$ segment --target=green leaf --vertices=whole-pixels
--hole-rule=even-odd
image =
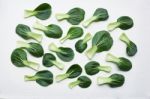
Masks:
[[[122,86],[123,85],[125,81],[125,77],[123,75],[119,74],[112,74],[111,76],[107,77],[98,77],[97,80],[97,84],[100,85],[106,84],[113,88]]]
[[[107,72],[111,72],[111,67],[107,66],[101,66],[98,62],[94,61],[90,61],[92,62],[88,62],[85,66],[85,70],[88,75],[94,75],[100,72],[101,71]]]
[[[21,37],[26,40],[34,39],[35,40],[38,42],[41,42],[42,40],[42,35],[41,34],[33,33],[30,28],[31,27],[29,27],[26,25],[22,24],[18,24],[16,28],[16,33]]]
[[[108,19],[109,17],[107,10],[103,8],[97,8],[94,13],[93,16],[85,21],[84,21],[83,25],[86,29],[89,25],[90,27],[90,23],[91,24],[94,22],[104,21]]]
[[[82,72],[82,68],[79,66],[81,65],[75,64],[71,66],[66,72],[67,73],[61,74],[56,76],[56,81],[59,82],[65,79],[70,78],[75,78],[79,76]]]
[[[79,8],[74,8],[72,9],[66,13],[60,13],[56,14],[56,19],[60,21],[66,19],[70,24],[75,25],[81,24],[79,23],[84,20],[85,12],[83,9]]]
[[[62,36],[63,32],[61,28],[57,25],[53,24],[51,24],[47,26],[45,26],[38,22],[36,22],[33,27],[38,30],[43,31],[47,37],[54,38],[60,38]]]
[[[75,45],[75,48],[77,52],[82,53],[87,47],[87,43],[92,37],[90,33],[87,33],[84,38],[85,39],[78,40]]]
[[[75,81],[70,83],[69,86],[71,89],[76,86],[78,85],[82,88],[88,88],[91,84],[92,83],[91,79],[86,76],[81,76]]]
[[[94,36],[92,40],[92,47],[88,50],[87,50],[86,54],[89,59],[92,59],[95,54],[98,53],[105,51],[111,50],[109,49],[111,48],[113,44],[113,40],[110,34],[108,33],[110,32],[104,31],[100,31],[98,32],[94,35]]]
[[[74,56],[74,52],[71,48],[65,47],[58,47],[53,43],[52,42],[49,46],[49,50],[55,52],[56,54],[62,61],[69,62],[72,60],[73,60]]]
[[[61,39],[60,42],[63,43],[67,40],[69,40],[67,39],[71,40],[81,37],[83,34],[83,29],[79,27],[71,27],[68,32],[66,36]]]
[[[46,70],[41,71],[37,72],[34,76],[26,75],[25,76],[25,81],[35,81],[40,85],[45,87],[51,85],[53,82],[53,75],[50,71]]]
[[[39,64],[31,61],[28,61],[26,52],[22,49],[18,48],[14,50],[11,55],[11,62],[17,67],[26,67],[36,70],[37,72],[39,68]]]
[[[129,39],[125,33],[122,33],[120,37],[120,40],[126,43],[127,47],[126,48],[126,52],[128,56],[134,56],[137,52],[137,48],[136,44]]]
[[[109,53],[108,53],[106,57],[106,61],[111,62],[116,64],[121,71],[128,71],[132,68],[132,64],[130,60],[126,58],[122,57],[117,57]]]
[[[108,27],[108,31],[112,31],[116,29],[117,28],[121,28],[119,29],[126,30],[132,28],[134,24],[133,21],[133,19],[128,16],[122,16],[118,18],[116,22],[111,22],[113,23],[108,24],[107,29]]]
[[[42,63],[43,63],[44,66],[49,67],[53,66],[54,65],[58,68],[62,70],[64,67],[64,65],[56,60],[56,58],[53,54],[49,53],[45,53],[47,54],[44,54]]]
[[[18,41],[17,43],[18,47],[20,47],[27,50],[30,54],[36,57],[40,57],[43,56],[44,52],[44,50],[42,46],[38,43],[32,43],[34,42],[28,43],[22,41]]]
[[[45,3],[41,4],[36,8],[33,10],[25,10],[25,18],[28,18],[34,16],[39,19],[41,20],[45,20],[49,18],[50,17],[52,12],[51,9],[51,5],[48,4],[48,3]]]

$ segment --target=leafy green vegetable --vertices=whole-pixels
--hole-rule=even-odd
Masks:
[[[85,70],[88,75],[94,75],[101,71],[110,72],[111,72],[111,67],[109,66],[101,66],[98,62],[94,61],[90,61],[92,62],[88,62],[85,66]]]
[[[128,71],[132,68],[132,64],[131,61],[123,57],[117,57],[109,53],[108,53],[106,57],[106,61],[115,63],[118,67],[120,70],[124,71]]]
[[[82,53],[87,47],[87,43],[92,37],[90,33],[86,34],[84,38],[76,42],[75,47],[76,51],[80,53]]]
[[[65,13],[60,13],[56,14],[56,19],[59,21],[66,19],[69,23],[73,25],[77,25],[81,23],[80,22],[84,20],[85,11],[83,9],[79,8],[75,8],[71,9],[68,13],[64,14]]]
[[[134,56],[137,52],[137,48],[136,44],[129,39],[125,33],[122,33],[121,37],[120,35],[120,40],[126,43],[127,46],[126,51],[127,55],[130,56]]]
[[[32,55],[36,57],[40,57],[43,56],[44,52],[43,47],[38,43],[32,43],[34,42],[29,43],[21,41],[18,41],[17,44],[17,46],[23,49],[25,49]]]
[[[29,27],[26,25],[22,24],[18,24],[16,28],[16,33],[24,39],[26,40],[33,39],[39,42],[43,41],[42,40],[42,35],[41,34],[33,33],[30,28],[31,27]]]
[[[75,81],[70,83],[69,86],[71,89],[76,86],[78,85],[79,86],[82,88],[88,88],[91,84],[92,83],[91,79],[86,76],[81,76]]]
[[[102,8],[97,8],[92,17],[87,20],[83,23],[83,25],[86,29],[89,25],[90,27],[90,23],[91,24],[94,22],[104,21],[108,19],[109,16],[107,10]]]
[[[107,51],[111,48],[113,44],[113,40],[110,34],[108,33],[110,32],[104,31],[100,31],[96,33],[92,40],[92,46],[86,53],[87,57],[90,59],[92,59],[95,54],[100,52]]]
[[[43,57],[43,61],[42,62],[44,66],[49,67],[53,66],[54,65],[58,68],[62,70],[63,68],[64,70],[64,65],[56,60],[56,58],[53,54],[49,53],[46,53]]]
[[[53,24],[51,24],[47,26],[45,26],[38,22],[36,22],[33,27],[34,28],[38,30],[43,31],[47,37],[54,38],[60,38],[62,36],[63,32],[61,28],[57,25]]]
[[[40,85],[45,87],[48,86],[53,83],[53,76],[52,72],[51,72],[47,70],[42,70],[44,71],[40,71],[36,73],[37,74],[30,76],[32,75],[25,75],[24,79],[26,80],[24,81],[35,81]]]
[[[69,39],[70,40],[78,38],[82,36],[83,34],[83,29],[79,27],[71,27],[68,32],[66,36],[61,39],[60,42],[63,43],[67,40]]]
[[[34,16],[39,19],[41,20],[45,20],[49,18],[51,15],[51,11],[52,13],[51,9],[51,5],[48,4],[48,3],[45,3],[41,4],[36,8],[33,10],[25,10],[25,16],[23,17],[28,18]]]
[[[69,78],[72,79],[70,78],[75,78],[79,76],[82,72],[82,68],[79,66],[81,65],[75,64],[73,65],[68,69],[66,73],[62,74],[56,76],[56,81],[59,82],[65,79]]]
[[[108,28],[108,31],[112,31],[117,28],[119,28],[123,30],[126,30],[132,28],[134,24],[132,18],[131,18],[127,16],[123,16],[119,18],[118,17],[117,22],[110,23],[107,28]]]
[[[119,87],[123,85],[125,81],[125,77],[123,75],[119,74],[112,74],[111,76],[107,77],[98,77],[97,80],[97,84],[100,85],[106,84],[110,86],[111,87],[116,88],[114,87]]]
[[[37,72],[39,68],[39,64],[38,64],[34,62],[28,61],[26,52],[22,49],[18,48],[14,50],[11,55],[11,62],[17,67],[26,67],[36,70]]]
[[[49,50],[55,52],[60,59],[66,62],[71,62],[69,61],[73,60],[74,56],[74,52],[71,48],[67,47],[58,47],[53,43],[52,42],[49,46]]]

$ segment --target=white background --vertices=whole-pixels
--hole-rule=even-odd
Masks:
[[[150,93],[150,81],[149,77],[150,73],[150,59],[149,57],[150,53],[150,49],[149,45],[150,41],[150,27],[150,12],[149,14],[150,6],[150,0],[10,0],[0,0],[0,35],[1,33],[0,40],[1,44],[0,53],[0,98],[13,99],[101,99],[149,99]],[[26,24],[32,27],[37,19],[34,17],[26,19],[23,18],[24,10],[27,9],[32,9],[44,2],[50,3],[52,7],[53,12],[51,18],[45,21],[41,22],[46,25],[53,23],[60,25],[63,29],[64,32],[63,37],[66,33],[71,25],[67,21],[58,22],[55,18],[55,13],[62,12],[66,12],[72,8],[76,7],[80,7],[84,9],[86,13],[85,19],[89,18],[93,13],[95,9],[100,7],[105,8],[108,10],[110,16],[108,20],[103,22],[93,23],[89,28],[85,30],[85,35],[87,31],[94,35],[98,31],[106,29],[107,24],[116,20],[119,16],[127,15],[133,18],[135,24],[133,28],[129,30],[125,31],[118,29],[110,33],[114,40],[114,44],[110,52],[117,56],[122,56],[128,58],[125,52],[125,44],[118,39],[118,38],[122,32],[125,32],[129,37],[132,40],[137,44],[138,48],[138,52],[135,57],[129,58],[133,63],[133,67],[131,71],[127,72],[122,72],[117,69],[116,65],[109,63],[105,62],[105,55],[109,52],[103,52],[96,55],[93,59],[105,65],[110,65],[113,69],[111,74],[103,73],[102,72],[96,75],[91,77],[93,82],[91,86],[87,89],[82,89],[78,87],[71,89],[68,88],[68,83],[76,79],[69,79],[56,84],[54,81],[54,84],[48,87],[42,87],[34,82],[24,82],[24,75],[29,74],[34,74],[35,72],[27,68],[18,68],[12,65],[10,61],[10,57],[11,53],[16,47],[16,40],[24,40],[17,35],[16,36],[15,29],[16,25],[21,23]],[[111,88],[107,86],[96,86],[96,78],[99,76],[109,76],[113,73],[120,73],[126,76],[126,80],[124,86],[117,88]],[[56,75],[64,72],[71,64],[78,63],[83,67],[88,61],[85,55],[76,53],[75,59],[72,62],[66,63],[65,70],[61,71],[54,67],[48,69],[52,71]],[[56,40],[48,38],[41,32],[33,30],[33,31],[43,34],[44,38],[42,44],[45,48],[45,52],[49,52],[47,47],[49,43],[54,42],[59,46],[71,46],[74,50],[74,44],[78,39],[72,41],[68,41],[61,45],[60,45],[59,40]],[[41,63],[41,58],[37,59],[33,57],[28,54],[29,60],[36,61]],[[92,44],[89,42],[89,46]],[[85,72],[82,73],[85,75]]]

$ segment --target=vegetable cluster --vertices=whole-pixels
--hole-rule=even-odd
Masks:
[[[45,53],[44,48],[46,47],[42,45],[42,41],[43,35],[33,32],[29,26],[24,24],[18,24],[16,27],[16,33],[25,40],[29,41],[17,41],[17,48],[12,51],[11,56],[11,63],[17,67],[27,67],[32,69],[37,72],[32,75],[25,75],[24,77],[25,81],[34,81],[40,85],[45,87],[51,85],[55,78],[56,82],[59,82],[66,79],[71,79],[78,78],[69,84],[69,88],[74,88],[76,85],[82,88],[86,88],[90,87],[93,81],[90,76],[98,74],[99,72],[103,72],[110,73],[112,70],[111,66],[104,66],[100,64],[101,62],[93,60],[97,57],[94,57],[96,53],[104,52],[105,51],[109,51],[112,47],[114,42],[110,32],[118,28],[122,30],[126,30],[132,28],[134,25],[133,19],[128,16],[122,16],[117,19],[117,21],[112,23],[108,24],[108,31],[104,30],[99,31],[92,35],[90,33],[86,33],[82,39],[78,39],[84,35],[84,31],[82,27],[76,26],[71,26],[68,31],[63,38],[63,28],[56,24],[45,25],[38,21],[33,25],[33,29],[37,30],[44,33],[48,37],[51,39],[60,39],[60,43],[62,44],[66,41],[73,40],[77,40],[74,45],[76,52],[81,54],[85,51],[86,55],[90,61],[86,62],[84,69],[86,75],[82,75],[83,69],[81,69],[84,67],[79,64],[82,61],[80,57],[78,57],[78,63],[74,63],[68,69],[65,73],[57,75],[56,77],[53,76],[53,72],[46,70],[41,70],[39,63],[29,61],[28,57],[28,53],[37,58],[42,58],[42,65],[47,68],[54,66],[61,70],[63,70],[67,64],[66,62],[71,62],[75,57],[75,53],[73,48],[66,46],[61,45],[58,47],[53,41],[49,44],[48,48],[50,52]],[[85,16],[85,11],[81,8],[77,7],[72,9],[65,13],[60,13],[56,14],[56,19],[59,21],[63,20],[67,20],[71,25],[78,25],[84,20]],[[25,19],[34,16],[41,20],[45,20],[51,17],[52,12],[52,8],[50,4],[46,3],[42,3],[33,10],[25,10]],[[125,81],[125,77],[121,74],[114,73],[109,76],[99,77],[97,79],[97,84],[100,85],[106,84],[113,88],[115,87],[119,87],[123,85]],[[111,62],[116,64],[119,70],[123,72],[128,71],[132,69],[132,62],[128,59],[124,57],[117,57],[107,52],[106,58],[106,62]],[[109,16],[107,9],[101,8],[97,8],[94,13],[92,17],[84,21],[82,25],[85,28],[89,27],[93,23],[108,20]],[[119,38],[122,41],[126,44],[126,52],[128,56],[134,56],[137,52],[137,47],[135,43],[131,40],[129,38],[125,33],[122,33]],[[86,50],[91,39],[92,43],[91,47],[86,51]],[[30,40],[35,40],[36,42]]]

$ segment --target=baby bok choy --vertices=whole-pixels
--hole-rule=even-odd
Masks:
[[[109,53],[108,53],[106,57],[106,61],[115,63],[121,71],[128,71],[132,68],[132,64],[131,61],[123,57],[117,57]]]
[[[59,82],[68,78],[71,78],[69,79],[74,78],[75,78],[79,76],[82,72],[82,68],[79,66],[81,65],[75,64],[71,66],[66,72],[67,73],[61,74],[56,76],[56,81]]]
[[[68,31],[67,35],[60,40],[61,43],[63,43],[67,40],[69,39],[70,40],[78,38],[82,36],[83,34],[83,29],[79,27],[71,27]]]
[[[128,56],[134,56],[137,52],[137,48],[136,44],[129,39],[125,33],[122,33],[120,37],[120,40],[126,43],[127,47],[126,48],[126,52]]]
[[[122,86],[123,85],[125,81],[125,77],[123,75],[119,74],[112,74],[111,76],[107,77],[98,77],[97,79],[97,83],[98,85],[102,85],[106,84],[113,88]]]
[[[36,81],[36,83],[38,83],[40,85],[45,87],[51,85],[53,82],[53,76],[52,72],[51,72],[47,70],[43,70],[38,72],[34,75],[25,75],[24,77],[25,81]]]
[[[101,66],[98,62],[94,61],[90,61],[92,62],[88,62],[85,66],[85,70],[88,75],[94,75],[100,72],[101,71],[107,72],[111,72],[111,67],[109,66]]]
[[[33,39],[37,41],[37,42],[41,42],[42,40],[42,36],[43,35],[32,32],[29,26],[22,24],[18,24],[16,28],[16,33],[21,37],[26,40]]]
[[[62,60],[66,62],[71,62],[69,61],[73,60],[74,56],[74,52],[71,48],[67,47],[58,47],[53,43],[52,42],[49,46],[49,50],[55,52],[58,57]]]
[[[81,23],[80,22],[84,20],[85,12],[83,9],[79,8],[74,8],[72,9],[66,13],[57,13],[56,15],[56,19],[59,21],[66,19],[69,23],[73,25],[77,25]]]
[[[88,88],[91,84],[92,82],[90,78],[86,76],[80,76],[76,81],[72,82],[69,84],[69,88],[71,88],[71,89],[75,87],[76,86],[78,86],[82,88]]]
[[[42,4],[41,4],[33,10],[25,10],[24,17],[27,18],[34,16],[39,19],[41,20],[45,20],[49,18],[51,14],[52,10],[51,12],[51,5],[47,4],[49,3],[44,3]]]
[[[77,41],[75,45],[75,48],[77,52],[82,53],[87,47],[87,43],[90,39],[91,40],[92,37],[90,33],[87,33],[83,39]]]
[[[92,40],[92,47],[88,50],[86,52],[87,57],[90,59],[92,59],[95,54],[98,53],[105,51],[107,51],[111,48],[113,44],[113,40],[110,34],[111,33],[109,33],[106,31],[100,31],[98,32],[94,35],[94,36]]]
[[[53,54],[49,53],[46,53],[45,55],[44,53],[43,60],[42,62],[45,67],[49,67],[53,66],[53,65],[62,70],[63,68],[64,70],[64,65],[56,60],[56,58]]]
[[[22,41],[17,41],[17,46],[22,49],[26,49],[30,54],[36,57],[42,57],[44,53],[44,50],[42,46],[38,43],[31,42],[29,43]]]
[[[97,8],[92,17],[83,22],[83,25],[86,29],[89,25],[90,27],[90,23],[91,24],[94,22],[104,21],[107,20],[109,16],[107,10],[103,8]]]
[[[131,18],[127,16],[123,16],[119,18],[118,17],[117,22],[115,22],[108,24],[107,29],[109,30],[107,31],[112,31],[116,29],[117,28],[121,28],[119,29],[126,30],[132,28],[134,24],[132,18]]]
[[[26,52],[22,49],[18,48],[14,50],[11,55],[11,62],[17,67],[27,67],[37,71],[39,70],[39,64],[31,61],[28,61]]]
[[[34,25],[33,28],[41,31],[45,33],[44,34],[48,37],[53,38],[60,38],[62,36],[63,32],[61,28],[57,25],[53,24],[51,24],[47,26],[46,26],[42,24],[37,21]]]

